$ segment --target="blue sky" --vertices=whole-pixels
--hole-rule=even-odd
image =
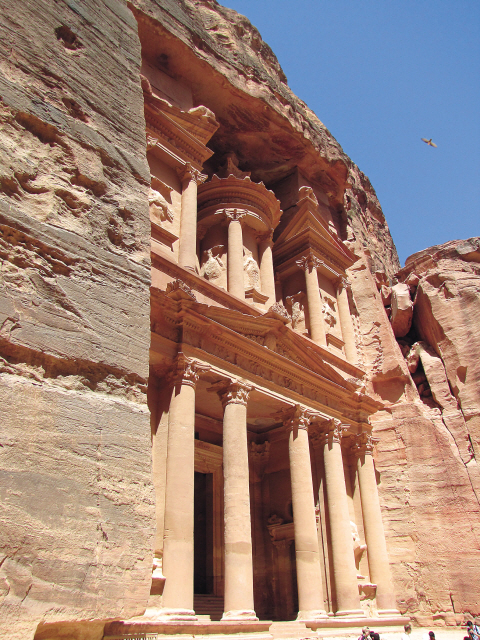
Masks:
[[[403,266],[406,257],[419,250],[454,239],[480,236],[480,2],[476,0],[232,0],[220,0],[223,4],[247,16],[276,54],[292,89],[319,117],[351,158],[370,179],[378,195]],[[432,138],[439,148],[432,148],[421,142],[421,137]]]

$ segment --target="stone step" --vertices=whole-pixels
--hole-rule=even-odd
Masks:
[[[224,601],[222,597],[206,594],[194,594],[194,609],[197,615],[203,619],[204,616],[208,616],[213,621],[219,621],[222,617],[224,610]]]
[[[313,638],[318,636],[302,622],[294,620],[295,621],[277,621],[272,624],[270,628],[270,632],[273,636],[274,640],[279,639],[287,639],[299,640],[305,638]]]

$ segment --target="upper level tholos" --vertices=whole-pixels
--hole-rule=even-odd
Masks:
[[[147,136],[147,155],[151,173],[150,214],[152,233],[153,284],[162,289],[174,277],[183,280],[209,303],[255,315],[272,312],[289,317],[289,328],[355,364],[356,352],[349,290],[346,271],[357,258],[339,237],[339,224],[324,187],[307,178],[297,166],[287,163],[281,171],[269,169],[263,172],[273,179],[266,185],[258,178],[261,174],[256,142],[248,132],[242,137],[224,122],[223,113],[217,114],[209,106],[215,107],[218,96],[212,99],[212,105],[198,105],[193,87],[184,78],[168,71],[158,57],[143,60],[142,70]]]

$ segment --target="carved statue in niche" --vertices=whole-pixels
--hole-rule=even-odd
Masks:
[[[167,221],[172,223],[174,216],[165,197],[158,191],[150,187],[149,192],[149,207],[150,217],[155,221],[159,223]]]
[[[203,250],[202,261],[202,266],[201,273],[207,280],[217,280],[225,269],[225,265],[221,257],[224,252],[224,245],[216,245],[204,251]]]
[[[244,250],[244,272],[247,276],[246,289],[255,288],[258,292],[260,289],[260,272],[257,263],[254,258],[251,250],[245,247]]]
[[[286,298],[287,305],[292,319],[292,328],[297,332],[303,334],[306,332],[305,317],[305,308],[304,303],[305,295],[303,291],[299,292]]]
[[[363,579],[366,577],[359,573],[359,565],[363,555],[367,548],[367,544],[362,544],[361,541],[356,523],[350,521],[351,529],[352,533],[353,543],[355,562],[357,573],[357,578]]]

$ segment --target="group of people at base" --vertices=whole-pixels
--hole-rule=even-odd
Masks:
[[[480,626],[470,620],[466,622],[467,633],[469,634],[462,640],[480,640]],[[363,627],[361,636],[359,636],[358,640],[380,640],[380,634],[372,630],[368,627]],[[412,626],[408,623],[404,625],[404,632],[401,636],[400,640],[411,640]],[[423,640],[436,640],[434,631],[430,631],[424,635]]]

